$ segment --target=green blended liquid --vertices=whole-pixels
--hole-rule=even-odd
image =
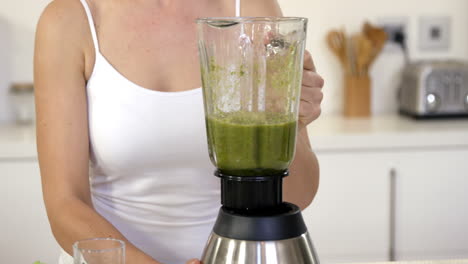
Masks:
[[[222,173],[235,176],[264,176],[277,174],[282,172],[287,169],[294,156],[297,124],[297,122],[267,115],[263,113],[229,113],[222,116],[208,117],[206,122],[207,126],[208,140],[210,155],[213,162]]]

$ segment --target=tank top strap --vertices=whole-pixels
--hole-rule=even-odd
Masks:
[[[96,51],[96,55],[99,51],[99,46],[96,29],[94,22],[87,0],[80,0],[85,10],[89,24],[95,49]]]

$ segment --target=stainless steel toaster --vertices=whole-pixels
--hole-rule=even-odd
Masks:
[[[403,71],[402,80],[399,89],[399,94],[398,98],[400,113],[420,118],[429,117],[468,116],[468,63],[456,61],[422,61],[413,63],[407,65]]]

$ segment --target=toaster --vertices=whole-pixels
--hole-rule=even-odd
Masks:
[[[468,116],[468,63],[456,61],[421,61],[408,64],[403,71],[401,85],[400,83],[398,99],[400,113],[417,118],[446,117]]]

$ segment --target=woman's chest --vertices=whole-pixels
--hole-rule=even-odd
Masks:
[[[208,153],[202,93],[201,89],[175,94],[161,93],[150,91],[146,91],[136,87],[124,86],[104,87],[99,84],[107,82],[97,76],[88,86],[89,128],[91,147],[95,161],[103,167],[124,170],[132,169],[143,170],[155,167],[173,167],[182,164],[189,166],[210,166]]]
[[[225,9],[214,6],[208,6],[204,9],[191,3],[179,8],[171,7],[150,7],[120,6],[107,13],[98,12],[98,32],[101,52],[116,69],[129,79],[143,87],[154,90],[165,91],[181,91],[191,89],[200,86],[197,39],[195,19],[199,17],[213,15],[228,15]],[[207,1],[200,1],[201,6]]]

